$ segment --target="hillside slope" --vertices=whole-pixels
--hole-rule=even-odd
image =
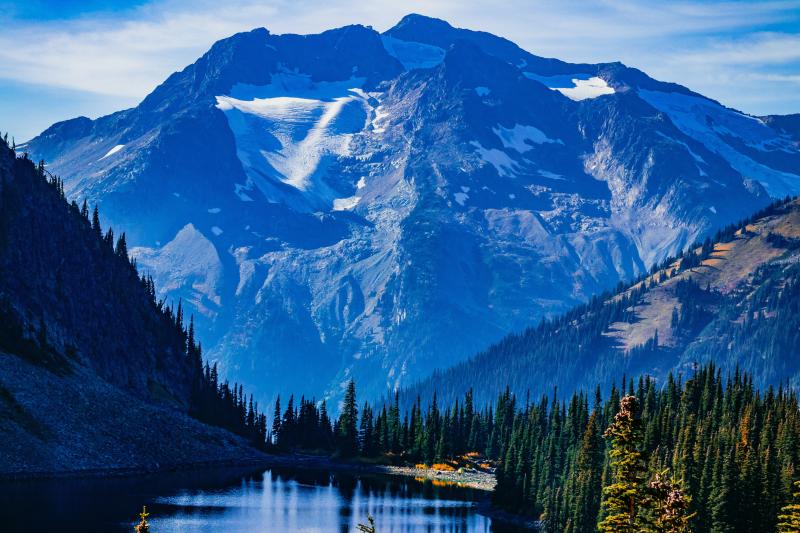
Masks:
[[[791,119],[750,117],[675,84],[661,82],[621,63],[573,64],[534,55],[495,35],[456,28],[440,20],[410,14],[384,34],[357,24],[313,35],[273,34],[262,28],[221,40],[193,64],[169,77],[136,107],[94,120],[79,118],[55,124],[24,147],[64,178],[68,197],[99,203],[105,220],[128,231],[130,249],[166,297],[183,300],[194,311],[209,354],[223,363],[226,374],[256,387],[263,399],[278,392],[335,393],[352,376],[366,395],[375,396],[467,358],[512,332],[563,312],[622,281],[628,281],[697,240],[769,203],[771,198],[800,192],[800,154]],[[297,374],[298,359],[316,371]]]
[[[436,390],[445,405],[474,387],[476,399],[485,403],[494,399],[485,391],[501,390],[508,385],[517,395],[537,395],[557,389],[561,394],[592,387],[597,383],[618,382],[623,375],[649,374],[660,379],[673,370],[688,372],[695,365],[713,361],[726,373],[737,369],[750,373],[757,387],[787,383],[793,387],[800,386],[800,200],[775,203],[739,227],[730,226],[698,247],[689,249],[680,259],[669,261],[638,282],[615,293],[595,299],[558,318],[507,338],[468,361],[438,374],[406,391],[407,401],[419,394],[426,398]]]
[[[102,239],[81,209],[64,201],[60,181],[49,179],[28,159],[18,158],[5,142],[0,141],[0,431],[0,475],[23,475],[108,469],[148,469],[194,463],[242,460],[260,455],[242,439],[222,430],[206,426],[188,416],[202,372],[187,352],[187,336],[168,310],[154,302],[151,283],[140,278],[126,256],[124,238],[112,247],[113,237]]]

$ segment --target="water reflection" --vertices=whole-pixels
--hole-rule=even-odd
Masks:
[[[476,502],[485,495],[462,488],[433,486],[406,479],[282,469],[271,469],[264,471],[220,470],[197,473],[180,473],[136,478],[68,480],[6,484],[0,485],[0,517],[3,531],[35,532],[40,531],[131,531],[137,511],[143,504],[148,505],[152,533],[191,532],[356,532],[356,525],[373,515],[378,533],[435,532],[500,532],[489,518],[481,514]]]

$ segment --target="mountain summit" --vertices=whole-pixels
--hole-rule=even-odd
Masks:
[[[383,34],[362,26],[348,26],[313,35],[276,35],[261,28],[220,41],[192,65],[171,76],[137,107],[94,120],[79,118],[55,124],[25,146],[35,159],[42,158],[64,179],[68,197],[99,204],[109,223],[127,230],[132,253],[170,300],[181,299],[199,315],[198,325],[211,355],[222,361],[227,372],[266,395],[289,390],[333,394],[348,377],[356,378],[369,396],[429,375],[434,369],[461,361],[512,331],[522,329],[639,274],[715,230],[780,197],[800,191],[800,158],[796,117],[756,117],[737,112],[678,85],[660,82],[620,63],[574,64],[533,55],[492,34],[455,28],[440,20],[411,14]]]

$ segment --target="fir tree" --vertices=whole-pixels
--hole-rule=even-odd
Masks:
[[[93,210],[92,217],[92,229],[98,239],[102,239],[102,231],[99,218],[99,213],[97,205],[95,205]]]
[[[348,383],[343,403],[342,412],[339,422],[338,447],[339,452],[342,456],[349,457],[355,455],[358,450],[358,434],[357,427],[358,411],[356,401],[356,390],[354,381],[350,380]]]
[[[613,422],[603,435],[611,441],[612,447],[610,453],[613,482],[603,489],[604,497],[602,504],[605,513],[603,519],[598,525],[599,530],[605,533],[639,533],[644,527],[642,509],[645,499],[644,481],[646,472],[644,458],[640,449],[642,442],[641,422],[637,417],[638,401],[636,397],[631,395],[621,398],[620,407]]]
[[[781,533],[795,533],[800,532],[800,481],[794,481],[794,489],[791,502],[781,508],[781,511],[778,517],[778,531]]]
[[[655,474],[654,478],[648,485],[652,516],[649,521],[649,531],[656,533],[691,533],[690,522],[696,513],[690,512],[691,500],[679,483],[669,477],[668,469]]]

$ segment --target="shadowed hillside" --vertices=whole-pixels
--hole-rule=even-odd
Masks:
[[[0,475],[30,474],[103,469],[147,469],[191,463],[255,458],[259,455],[243,439],[190,418],[189,413],[209,421],[210,405],[218,406],[208,388],[192,326],[185,327],[181,311],[156,300],[152,279],[140,277],[128,257],[124,233],[117,240],[110,229],[103,236],[95,215],[93,223],[87,208],[65,202],[62,182],[24,157],[18,158],[5,142],[0,141],[0,427],[4,436],[0,445]]]
[[[436,375],[407,391],[407,401],[419,394],[424,398],[436,391],[444,402],[450,402],[475,386],[476,401],[487,402],[493,399],[482,392],[501,390],[507,385],[518,394],[532,393],[533,397],[556,388],[563,393],[593,386],[595,382],[609,384],[623,376],[647,373],[661,379],[671,370],[687,370],[699,363],[714,361],[726,372],[738,368],[749,373],[757,386],[787,382],[796,387],[800,378],[800,313],[797,305],[800,288],[800,202],[793,200],[775,203],[742,224],[731,226],[675,259],[669,259],[635,283],[595,299],[558,318],[507,338],[469,361]]]

